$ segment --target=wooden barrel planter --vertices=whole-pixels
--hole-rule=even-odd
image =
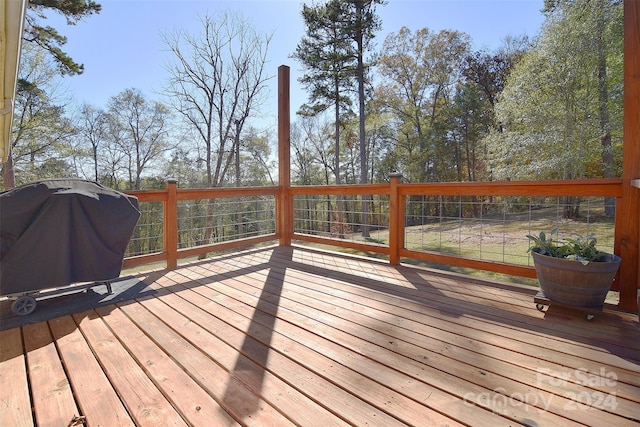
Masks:
[[[541,290],[545,297],[552,301],[572,306],[590,308],[601,308],[610,289],[621,261],[620,257],[614,254],[604,254],[604,261],[594,261],[584,264],[578,261],[542,255],[532,250],[537,276]]]

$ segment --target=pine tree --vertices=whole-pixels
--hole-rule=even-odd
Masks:
[[[335,162],[334,171],[336,184],[340,184],[340,134],[341,112],[349,109],[351,105],[351,99],[347,94],[354,86],[355,54],[349,35],[346,30],[348,23],[344,21],[346,17],[346,3],[339,0],[331,0],[325,4],[310,6],[303,5],[302,16],[307,28],[306,33],[298,45],[293,57],[301,62],[307,71],[299,80],[310,92],[309,103],[302,106],[299,112],[302,115],[313,116],[325,111],[333,106],[335,113]]]
[[[51,54],[58,66],[58,71],[63,75],[75,75],[82,74],[85,66],[77,63],[61,49],[66,44],[67,39],[51,26],[43,26],[40,21],[46,19],[45,11],[50,10],[64,15],[68,25],[74,25],[79,21],[88,16],[101,11],[101,5],[92,0],[29,0],[24,37],[24,42],[36,44]]]

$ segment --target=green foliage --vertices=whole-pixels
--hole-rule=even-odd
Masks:
[[[61,49],[66,44],[67,39],[51,26],[43,26],[40,21],[46,19],[45,10],[51,10],[65,16],[68,25],[74,25],[80,20],[95,13],[100,13],[101,5],[91,0],[29,0],[28,5],[28,11],[26,19],[26,26],[23,41],[40,46],[51,55],[58,66],[58,70],[61,75],[68,75],[82,74],[85,66],[77,63]]]
[[[571,255],[568,256],[568,258],[584,262],[585,261],[597,261],[601,256],[601,252],[596,247],[597,240],[593,234],[583,236],[578,234],[575,239],[567,238],[567,244],[570,248]]]
[[[342,181],[341,164],[341,136],[343,124],[351,113],[353,91],[357,92],[359,119],[358,128],[359,144],[355,145],[347,143],[350,150],[358,147],[360,183],[366,183],[369,153],[365,132],[366,121],[365,104],[367,95],[365,89],[370,79],[368,71],[370,64],[366,63],[364,56],[370,47],[376,31],[380,29],[381,23],[375,12],[376,5],[385,4],[386,0],[330,0],[321,4],[303,5],[301,13],[306,27],[306,34],[298,44],[292,57],[298,60],[305,68],[305,73],[299,80],[309,91],[309,102],[301,107],[297,114],[304,116],[316,116],[333,107],[335,120],[334,143],[334,158],[333,173],[337,184]],[[346,172],[355,175],[356,170]],[[347,135],[347,139],[352,139],[352,135]]]
[[[597,240],[594,234],[582,235],[574,232],[575,238],[567,238],[563,240],[558,238],[558,229],[556,228],[550,232],[548,238],[544,231],[541,231],[538,236],[532,235],[526,235],[533,243],[528,251],[534,251],[540,254],[558,258],[572,259],[587,264],[588,262],[601,260],[603,253],[596,248]]]
[[[347,93],[352,90],[355,81],[356,53],[352,43],[348,29],[347,12],[347,3],[339,0],[332,0],[324,4],[309,6],[303,5],[301,14],[306,27],[306,34],[298,44],[292,57],[300,62],[305,67],[305,74],[298,80],[309,90],[310,102],[301,108],[301,113],[307,115],[315,115],[333,106],[339,110],[350,106],[351,100]]]
[[[482,50],[469,54],[465,59],[465,64],[463,70],[463,74],[467,81],[472,82],[481,90],[485,93],[488,101],[493,108],[497,100],[497,96],[501,93],[504,88],[508,76],[514,64],[518,62],[526,50],[529,42],[527,37],[516,38],[512,37],[507,37],[506,46],[493,53]]]
[[[348,17],[348,3],[338,0],[331,0],[326,3],[312,6],[303,5],[302,14],[306,28],[306,34],[299,43],[293,56],[305,67],[305,74],[298,80],[310,91],[309,103],[301,107],[299,115],[314,116],[333,107],[335,119],[334,146],[335,153],[334,174],[336,183],[340,183],[340,143],[341,121],[345,112],[349,112],[352,102],[348,93],[353,90],[356,79],[354,71],[357,67],[357,53],[352,43]]]
[[[565,258],[568,253],[568,247],[565,245],[559,245],[553,236],[558,234],[558,228],[552,230],[548,238],[545,232],[541,231],[538,236],[532,235],[525,236],[533,242],[533,244],[529,249],[529,251],[534,251],[540,254],[560,258]]]
[[[117,148],[121,156],[118,166],[128,172],[129,188],[137,190],[142,189],[142,174],[161,158],[163,154],[173,148],[169,141],[169,128],[171,112],[164,104],[148,100],[138,89],[130,88],[110,98],[107,116],[109,132],[108,136],[110,145]]]
[[[546,21],[534,46],[513,69],[496,105],[496,119],[501,127],[487,139],[498,179],[575,179],[619,176],[619,161],[622,141],[621,136],[622,101],[621,92],[622,70],[620,61],[622,57],[622,7],[620,2],[612,0],[547,1]]]
[[[445,30],[435,33],[426,28],[413,32],[405,26],[396,33],[389,34],[383,44],[382,53],[379,59],[379,69],[385,83],[375,90],[380,103],[385,103],[387,110],[392,114],[396,132],[396,154],[401,172],[412,182],[420,182],[454,180],[456,175],[449,175],[449,171],[456,171],[455,137],[450,131],[452,118],[449,109],[462,76],[461,71],[465,57],[469,54],[470,37],[466,34],[456,31]]]
[[[41,49],[36,46],[25,46],[22,55],[23,65],[19,71],[14,110],[14,117],[12,130],[11,149],[17,185],[39,179],[72,175],[72,169],[68,151],[69,143],[75,132],[72,122],[66,115],[66,106],[60,102],[62,95],[55,83],[55,71]]]

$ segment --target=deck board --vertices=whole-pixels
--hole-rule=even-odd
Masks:
[[[446,364],[449,371],[450,375],[442,375],[438,369],[438,365],[442,366],[442,361],[436,362],[432,370],[423,374],[429,376],[429,382],[443,388],[447,388],[449,392],[462,397],[468,393],[472,393],[478,395],[485,394],[491,390],[483,389],[474,389],[468,385],[476,376],[478,383],[485,383],[490,382],[487,372],[481,371],[474,371],[468,368],[463,367],[456,370],[456,366],[449,359]],[[294,307],[290,309],[300,313],[305,312],[309,319],[305,320],[308,322],[315,322],[307,327],[317,333],[323,330],[322,323],[330,322],[335,318],[335,314],[326,317],[324,312],[316,310],[318,306],[323,304],[323,300],[332,301],[325,310],[329,310],[339,304],[333,293],[331,299],[319,297],[315,300],[302,300],[302,306]],[[353,295],[350,297],[344,297],[342,301],[349,301],[346,304],[351,311],[350,315],[336,320],[333,326],[345,330],[349,330],[349,325],[353,323],[353,317],[357,317],[366,305],[361,301],[361,306],[354,306],[354,300],[358,297]],[[329,337],[332,342],[341,342],[345,347],[360,339],[355,335],[365,330],[362,326],[371,321],[377,321],[374,317],[367,319],[364,315],[359,324],[355,323],[352,327],[354,335],[338,338],[335,332],[331,336],[331,331],[325,332]],[[569,403],[565,399],[546,396],[540,391],[536,391],[535,395],[539,400],[539,406],[549,401],[559,411]],[[503,381],[499,382],[494,381],[493,389],[504,389],[509,393],[515,393],[522,388],[522,385],[512,381],[511,387]],[[587,411],[581,411],[576,414],[577,419],[587,423],[594,420],[599,421],[600,414],[593,415]],[[379,304],[373,311],[374,316],[379,317],[381,312],[395,316],[392,309],[388,307],[383,307]],[[397,357],[390,357],[391,363],[395,363],[405,368],[411,365],[407,360],[398,359]],[[554,419],[550,414],[546,414],[548,423],[560,423],[567,424],[566,420],[558,419]],[[520,415],[520,421],[527,418],[529,411],[536,410],[525,406]],[[385,352],[379,352],[380,348],[374,348],[375,356],[379,361],[384,359]],[[371,330],[376,332],[389,327],[380,322],[380,324],[373,326]],[[377,339],[377,345],[383,347],[389,338],[383,337]],[[307,274],[304,278],[307,285],[307,289],[314,280]],[[356,346],[361,353],[368,343],[366,341]],[[471,420],[464,420],[471,424],[482,421],[476,418]],[[388,350],[397,351],[399,349],[393,347],[397,345],[394,341]],[[288,279],[284,281],[290,286],[296,280]],[[455,386],[461,378],[465,378],[461,383],[456,391]],[[304,320],[296,319],[295,323],[300,324],[306,322]],[[290,307],[282,301],[281,301],[279,307]],[[242,287],[237,283],[233,285],[234,290]],[[327,286],[317,291],[322,293],[326,292]],[[251,294],[251,289],[245,289],[244,292]],[[341,350],[339,354],[344,354],[345,350]],[[238,295],[237,298],[242,300],[242,296]],[[350,365],[355,364],[352,358]],[[541,406],[537,409],[545,409],[545,407]],[[602,422],[607,422],[606,416]],[[536,366],[541,362],[538,359]],[[261,279],[255,279],[259,283]],[[452,412],[448,407],[448,413]],[[329,287],[333,290],[336,287]],[[257,274],[253,272],[253,277]],[[400,369],[397,365],[395,369]],[[516,417],[515,413],[511,415]],[[416,328],[416,324],[412,327]],[[412,349],[408,351],[416,351]]]
[[[382,407],[399,417],[409,418],[419,416],[422,421],[432,425],[442,425],[451,422],[435,413],[430,413],[416,404],[416,402],[386,388],[353,370],[335,363],[335,359],[328,357],[330,343],[302,328],[293,326],[285,321],[273,320],[277,307],[261,302],[261,312],[253,313],[250,297],[239,292],[239,300],[229,296],[225,299],[217,298],[221,305],[213,311],[226,311],[218,316],[223,320],[235,315],[234,324],[241,325],[263,344],[268,342],[271,348],[279,352],[269,354],[269,366],[274,358],[290,368],[274,372],[282,372],[295,387],[306,374],[297,367],[292,367],[294,360],[283,360],[283,355],[294,357],[297,362],[316,374],[313,387],[304,391],[323,401],[326,406],[333,407],[345,406],[343,416],[352,412],[354,407],[361,412],[348,416],[349,420],[356,424],[368,419],[368,405],[359,410],[362,401],[370,402],[376,406]],[[332,384],[343,384],[348,377],[356,379],[355,387],[348,391],[353,394],[368,395],[368,399],[357,398],[336,388]],[[216,290],[228,295],[234,293],[234,288],[240,284],[235,283],[233,287],[216,286]],[[370,422],[381,420],[382,416],[377,410]],[[300,376],[294,376],[288,371],[301,372]],[[228,313],[224,307],[233,307]],[[322,381],[325,385],[315,384]],[[411,421],[416,424],[418,418]],[[259,354],[252,355],[259,358]]]
[[[125,349],[97,313],[90,311],[77,314],[73,316],[75,321],[91,346],[107,376],[137,425],[142,426],[183,426],[187,425],[177,412],[169,403],[132,356]]]
[[[71,385],[74,391],[82,416],[86,417],[88,423],[93,425],[112,426],[134,426],[133,421],[123,405],[120,399],[99,363],[95,358],[90,346],[78,328],[72,317],[66,316],[48,322],[50,327]]]
[[[293,372],[289,364],[277,357],[270,357],[268,364],[269,370],[243,354],[239,354],[231,343],[244,340],[244,333],[239,330],[234,330],[207,312],[208,308],[207,299],[200,297],[194,292],[183,292],[187,294],[180,297],[170,293],[158,300],[149,300],[149,308],[153,310],[164,303],[181,312],[189,312],[191,321],[188,328],[181,328],[181,332],[190,342],[215,359],[225,369],[246,385],[257,396],[269,396],[269,403],[288,415],[294,423],[313,426],[348,425],[339,418],[271,372]],[[162,318],[174,327],[181,325],[184,317],[175,314],[170,318]],[[304,378],[294,377],[296,384],[302,384]],[[312,396],[320,391],[316,388],[309,391]]]
[[[89,425],[239,425],[262,426],[416,425],[420,426],[491,425],[603,425],[630,426],[640,424],[640,327],[636,316],[607,308],[590,323],[576,312],[552,309],[542,314],[533,303],[535,289],[409,266],[391,266],[384,262],[304,248],[270,247],[239,252],[179,266],[176,270],[140,273],[138,288],[146,290],[133,298],[0,332],[0,382],[16,385],[0,390],[0,425],[65,425],[75,416],[85,416]]]
[[[27,364],[30,373],[29,377],[32,397],[34,401],[33,405],[37,424],[41,426],[59,426],[68,424],[74,417],[80,415],[66,374],[57,353],[56,345],[46,322],[40,322],[23,328],[24,338],[24,349],[27,356]]]
[[[0,388],[0,426],[7,426],[17,425],[21,426],[29,426],[33,425],[33,420],[32,416],[25,360],[23,356],[22,335],[20,329],[11,329],[13,330],[0,331],[0,384],[3,384]]]
[[[131,354],[145,370],[147,374],[181,415],[185,421],[193,425],[204,425],[208,422],[212,425],[239,425],[229,414],[224,411],[215,399],[203,389],[172,359],[172,355],[166,353],[120,309],[98,308],[97,311]]]

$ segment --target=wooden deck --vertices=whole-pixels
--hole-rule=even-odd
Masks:
[[[607,309],[590,323],[577,313],[552,308],[546,313],[539,312],[533,303],[534,289],[501,283],[490,283],[466,277],[295,247],[273,247],[246,251],[184,265],[173,271],[154,271],[129,278],[147,290],[129,300],[0,331],[0,426],[52,425],[122,426],[126,425],[269,426],[409,425],[536,426],[562,425],[624,426],[640,424],[640,327],[637,316]]]

